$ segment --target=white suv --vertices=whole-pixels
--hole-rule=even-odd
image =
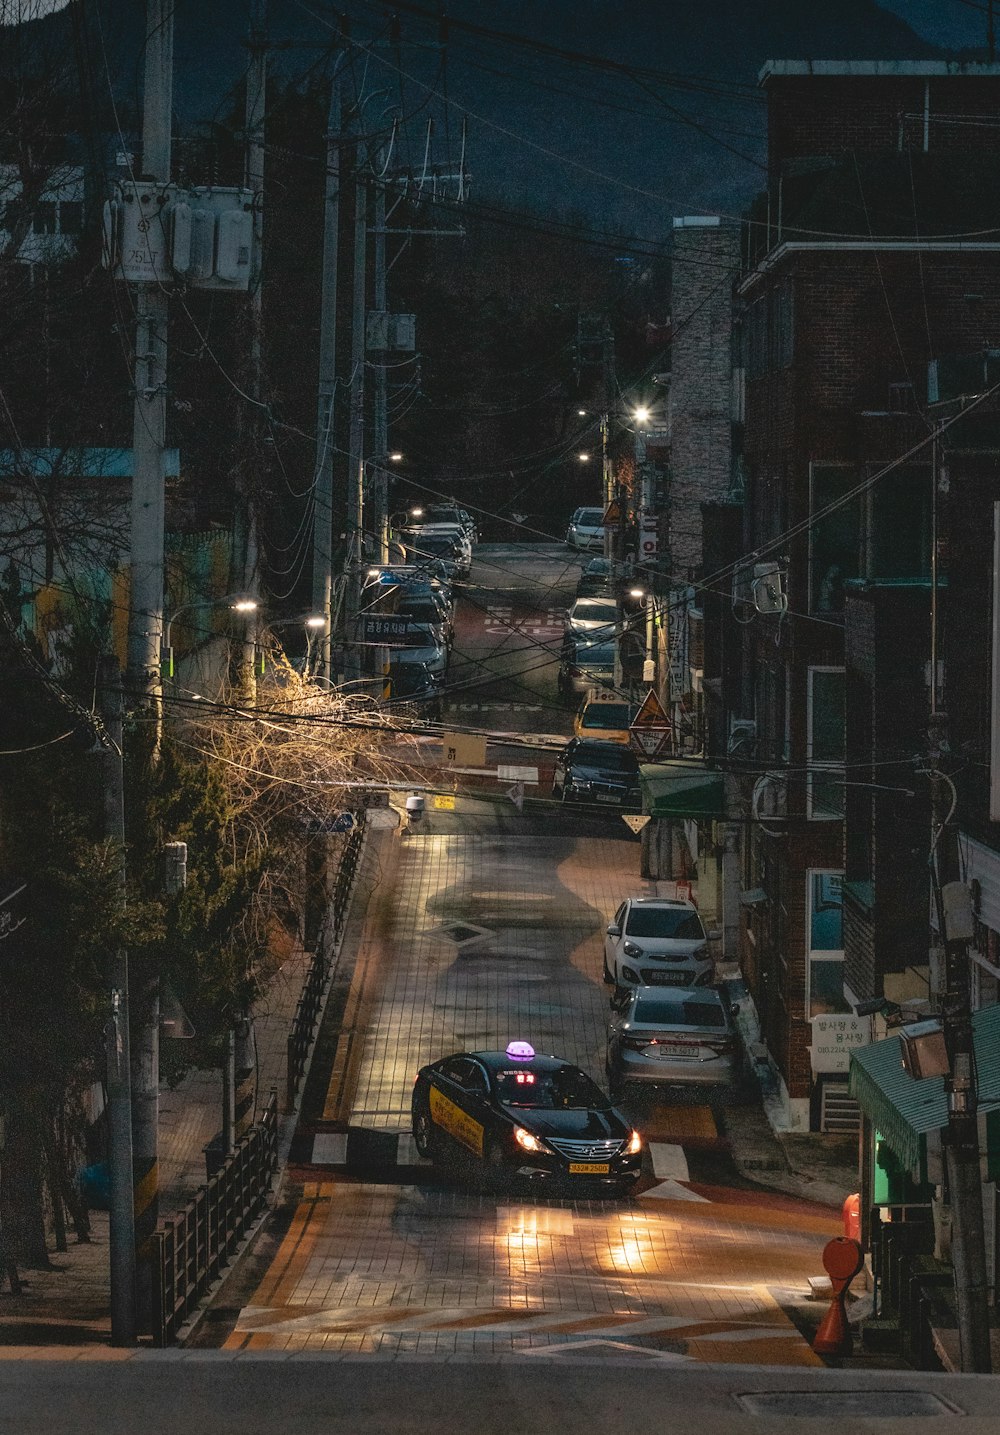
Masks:
[[[629,898],[622,902],[606,932],[603,976],[606,983],[622,988],[642,986],[703,986],[712,984],[714,971],[707,943],[720,937],[719,932],[706,932],[697,908],[689,901],[656,898]]]

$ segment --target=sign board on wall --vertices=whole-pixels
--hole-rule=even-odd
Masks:
[[[655,560],[658,551],[659,525],[657,514],[648,510],[644,510],[640,513],[639,522],[639,548],[638,561],[640,565]]]
[[[869,1044],[871,1037],[871,1018],[844,1013],[828,1013],[811,1017],[812,1037],[810,1051],[811,1068],[814,1074],[842,1072],[848,1072],[851,1049]]]
[[[445,733],[442,738],[444,763],[461,767],[483,767],[486,761],[487,739],[484,735],[465,733]]]

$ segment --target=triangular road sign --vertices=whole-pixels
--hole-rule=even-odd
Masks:
[[[615,526],[619,524],[621,520],[621,505],[617,499],[613,499],[608,505],[603,515],[602,522],[602,526],[607,527]]]
[[[626,814],[622,814],[623,820],[633,833],[639,834],[648,823],[652,818],[648,815]]]
[[[650,689],[647,693],[637,713],[630,726],[633,730],[639,728],[650,728],[669,729],[671,725],[669,719],[654,690]]]
[[[506,795],[512,802],[519,812],[523,810],[524,792],[524,783],[518,782],[506,791]]]
[[[660,757],[671,745],[672,735],[670,728],[656,727],[632,728],[629,732],[629,746],[640,758],[653,759]]]

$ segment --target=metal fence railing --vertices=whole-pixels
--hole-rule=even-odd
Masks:
[[[953,1289],[953,1274],[950,1268],[933,1257],[935,1234],[930,1205],[924,1202],[873,1209],[871,1216],[871,1252],[873,1287],[873,1316],[889,1331],[893,1331],[893,1350],[917,1369],[933,1370],[942,1368],[932,1340],[935,1326],[952,1326],[955,1320],[949,1297]]]
[[[233,1154],[225,1160],[219,1170],[172,1219],[164,1223],[152,1236],[152,1333],[155,1346],[172,1345],[183,1322],[193,1312],[212,1281],[216,1279],[264,1208],[277,1163],[278,1114],[276,1093],[272,1090],[259,1123],[240,1139]]]
[[[331,948],[341,935],[346,921],[351,893],[363,845],[365,829],[365,814],[362,810],[343,847],[328,910],[328,920],[321,931],[296,1009],[287,1041],[286,1086],[286,1109],[293,1109],[305,1070],[323,1001],[331,965]]]

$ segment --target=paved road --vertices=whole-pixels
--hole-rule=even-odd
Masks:
[[[648,1104],[631,1112],[651,1142],[645,1190],[632,1202],[485,1194],[461,1166],[441,1172],[418,1160],[409,1135],[408,1108],[414,1073],[422,1062],[462,1047],[495,1047],[521,1035],[602,1075],[606,993],[600,978],[601,932],[622,891],[641,891],[632,843],[607,838],[455,833],[386,840],[382,879],[359,937],[357,960],[329,1060],[302,1117],[284,1206],[256,1261],[222,1295],[198,1342],[233,1348],[367,1353],[387,1358],[575,1350],[576,1354],[646,1354],[673,1363],[701,1360],[805,1366],[818,1363],[789,1314],[803,1298],[824,1241],[837,1230],[833,1211],[755,1191],[735,1179],[725,1151],[726,1106],[695,1101]]]

